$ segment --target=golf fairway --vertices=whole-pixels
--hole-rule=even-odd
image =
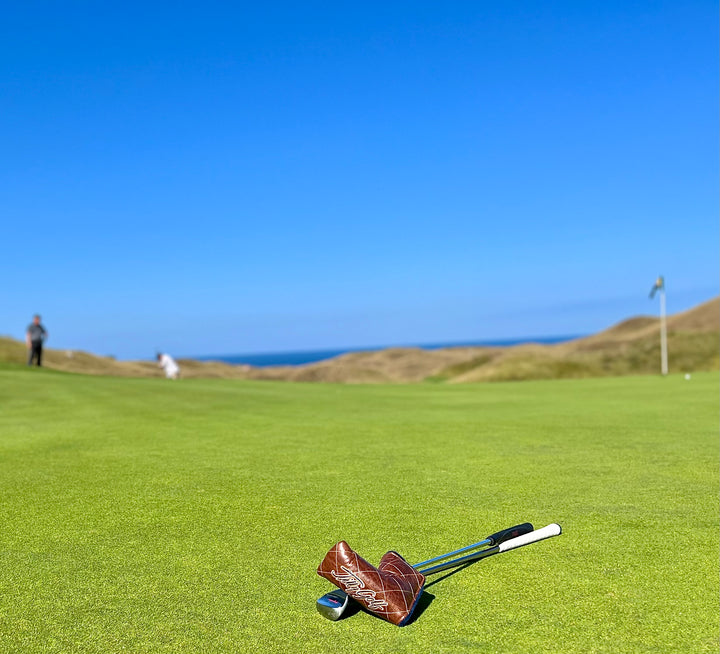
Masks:
[[[0,652],[41,652],[334,652],[452,653],[457,652],[718,652],[718,374],[637,377],[467,385],[352,386],[216,380],[166,380],[93,377],[4,367],[0,379]],[[448,577],[433,577],[413,623],[400,629],[362,612],[333,624],[315,611],[315,599],[332,588],[314,572],[327,550],[341,538],[374,564],[390,548],[415,562],[476,541],[497,530],[527,521],[539,527],[555,521],[564,527],[561,536],[489,558]]]

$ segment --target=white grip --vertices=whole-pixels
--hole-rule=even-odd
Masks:
[[[559,535],[563,532],[559,524],[553,523],[542,528],[506,541],[499,545],[499,552],[503,552]]]

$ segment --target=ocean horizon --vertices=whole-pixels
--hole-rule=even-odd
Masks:
[[[533,343],[546,345],[566,342],[582,337],[582,335],[561,336],[487,340],[477,341],[451,342],[426,344],[413,344],[331,349],[239,354],[221,354],[184,357],[200,361],[217,361],[234,365],[246,364],[256,367],[282,366],[289,365],[302,365],[319,362],[349,353],[375,351],[391,348],[418,348],[426,350],[432,350],[451,347],[501,347]]]

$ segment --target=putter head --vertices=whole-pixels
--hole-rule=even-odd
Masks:
[[[351,598],[343,591],[338,589],[325,594],[316,601],[316,607],[319,613],[328,620],[335,621],[339,620],[342,616]]]

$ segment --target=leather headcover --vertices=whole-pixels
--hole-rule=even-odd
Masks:
[[[391,551],[385,554],[377,568],[358,555],[345,541],[341,541],[331,548],[318,568],[317,573],[340,588],[373,614],[398,626],[402,626],[408,622],[420,596],[425,582],[425,577],[414,569],[396,552]]]

